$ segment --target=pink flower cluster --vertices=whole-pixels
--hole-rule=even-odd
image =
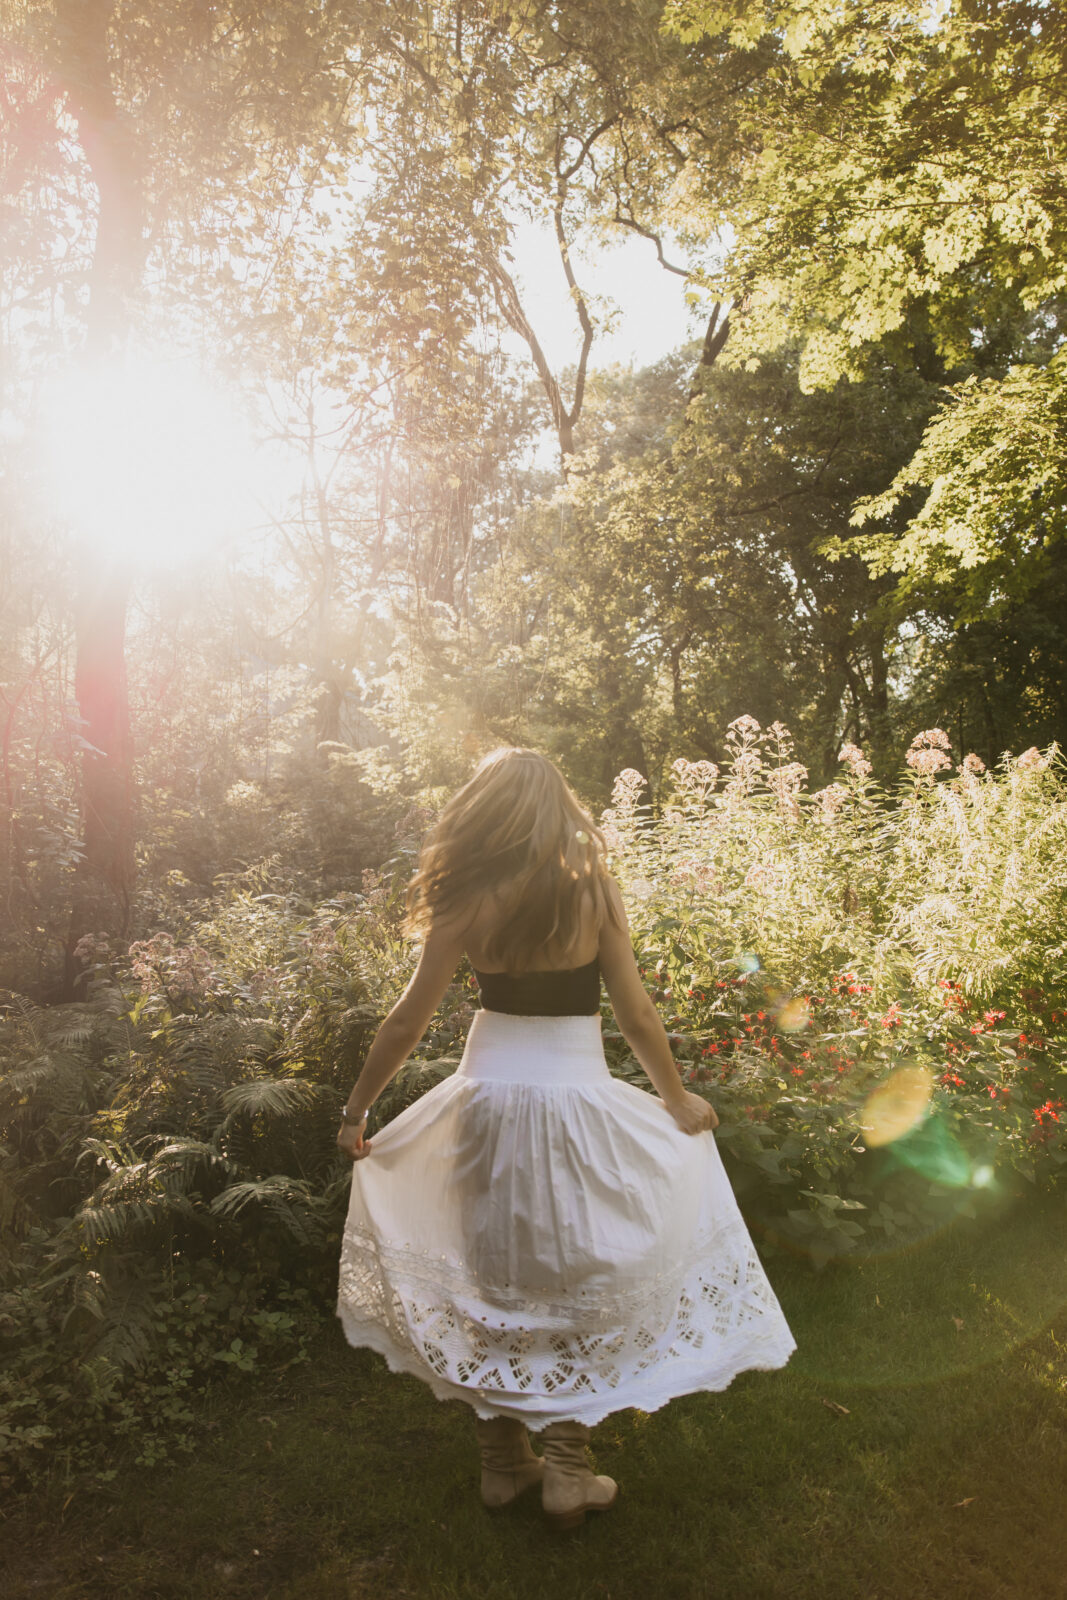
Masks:
[[[713,791],[719,775],[719,769],[714,763],[704,760],[692,762],[680,757],[671,766],[679,790],[685,798],[704,803]]]
[[[849,795],[849,791],[841,784],[835,782],[812,794],[811,798],[819,807],[818,815],[820,820],[828,822],[833,820],[840,812]]]
[[[336,929],[328,925],[312,929],[303,940],[309,966],[318,969],[326,968],[340,952],[341,948]]]
[[[363,870],[361,880],[361,890],[364,901],[367,906],[377,908],[383,905],[388,897],[388,884],[383,874],[369,868]]]
[[[637,804],[637,798],[646,785],[647,779],[634,768],[626,768],[616,776],[612,792],[612,808],[614,813],[624,817],[632,814]]]
[[[794,746],[794,739],[788,727],[779,721],[774,721],[766,731],[765,738],[768,743],[774,743],[780,760],[792,753]]]
[[[198,945],[176,946],[170,934],[160,933],[148,940],[132,943],[129,948],[132,975],[139,981],[145,994],[157,987],[184,999],[201,998],[208,993],[217,978],[213,961],[208,952]]]
[[[839,758],[840,763],[846,766],[853,777],[860,780],[870,776],[872,769],[871,763],[867,760],[862,751],[858,746],[852,743],[846,743],[841,750]]]
[[[255,1000],[265,1000],[279,993],[284,985],[284,972],[278,967],[268,967],[254,970],[247,978],[248,989]]]
[[[946,734],[940,729],[934,728],[918,733],[913,739],[905,758],[907,764],[921,776],[932,777],[937,771],[949,768],[951,763],[946,753],[951,747],[951,742]]]
[[[796,818],[800,816],[797,798],[802,784],[807,775],[808,769],[799,763],[790,761],[787,765],[770,770],[767,777],[767,785],[776,798],[779,810],[784,814]]]
[[[758,751],[745,746],[738,750],[731,766],[732,776],[725,786],[724,795],[728,801],[736,801],[751,792],[757,785],[762,769],[762,761]]]

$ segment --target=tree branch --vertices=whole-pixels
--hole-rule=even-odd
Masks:
[[[613,219],[616,223],[629,229],[655,244],[660,265],[667,271],[688,279],[691,274],[689,269],[677,266],[666,259],[661,239],[658,234],[638,223],[632,215],[624,215],[621,210],[621,205],[617,198],[615,214]]]
[[[593,145],[599,137],[618,121],[618,116],[612,116],[596,127],[581,144],[577,158],[564,171],[560,166],[563,144],[568,137],[578,137],[574,135],[561,135],[557,138],[556,151],[556,172],[558,182],[564,185],[576,174],[588,156]]]

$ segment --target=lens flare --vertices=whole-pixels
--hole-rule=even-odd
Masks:
[[[892,1155],[894,1161],[908,1167],[930,1181],[947,1188],[962,1188],[972,1183],[971,1163],[954,1136],[938,1115],[931,1114],[893,1144]]]
[[[932,1109],[933,1076],[928,1069],[916,1064],[898,1068],[867,1097],[860,1119],[860,1128],[870,1149],[891,1146],[892,1164],[907,1167],[933,1182],[948,1188],[959,1188],[972,1183],[971,1163],[952,1132]]]
[[[745,952],[735,958],[735,964],[741,973],[747,975],[754,973],[760,969],[760,962],[756,954]]]
[[[260,521],[256,495],[261,487],[263,463],[257,460],[251,437],[233,399],[190,359],[130,355],[111,364],[86,365],[56,376],[42,391],[40,425],[36,436],[42,490],[47,506],[79,539],[104,554],[150,570],[168,570],[216,550],[223,541]]]
[[[776,1014],[776,1022],[779,1030],[786,1033],[800,1032],[810,1024],[810,1006],[803,997],[793,997],[783,1002]]]
[[[875,1148],[894,1143],[912,1130],[925,1116],[931,1101],[933,1082],[932,1074],[922,1066],[903,1066],[892,1072],[887,1080],[868,1095],[860,1117],[860,1127],[869,1146]]]

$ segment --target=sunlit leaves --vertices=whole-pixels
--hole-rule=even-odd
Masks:
[[[992,583],[1002,596],[1025,594],[1046,580],[1048,563],[1067,534],[1067,482],[1063,465],[1067,448],[1067,371],[1059,357],[1046,366],[1013,366],[1001,381],[970,378],[957,388],[930,424],[915,455],[884,493],[860,502],[852,518],[855,526],[888,518],[918,490],[926,495],[902,532],[875,533],[849,543],[864,554],[875,572],[905,573],[908,587],[949,581],[957,573],[983,569],[981,579],[968,589],[964,617],[984,610]]]

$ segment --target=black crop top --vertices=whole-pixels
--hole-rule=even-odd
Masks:
[[[515,1015],[540,1016],[589,1015],[600,1013],[600,973],[598,956],[591,961],[579,968],[533,971],[513,976],[506,973],[482,973],[472,968],[478,984],[478,997],[483,1009]]]

